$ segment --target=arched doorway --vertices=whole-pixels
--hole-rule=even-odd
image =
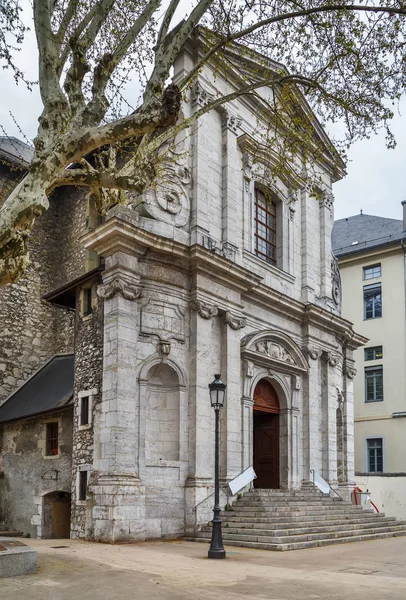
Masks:
[[[253,434],[254,438],[254,458],[253,465],[257,477],[254,481],[254,488],[276,489],[280,487],[279,474],[279,416],[280,410],[278,396],[272,384],[267,379],[261,379],[255,387],[254,396],[254,430]]]
[[[71,494],[63,491],[54,491],[43,496],[43,514],[42,533],[41,537],[47,539],[66,539],[70,538],[71,499]]]

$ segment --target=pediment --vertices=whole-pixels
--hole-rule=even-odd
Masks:
[[[279,366],[282,370],[301,371],[308,371],[309,366],[306,359],[298,345],[287,334],[273,330],[267,330],[250,334],[244,337],[241,343],[241,352],[243,357],[260,364],[266,364],[272,367]]]

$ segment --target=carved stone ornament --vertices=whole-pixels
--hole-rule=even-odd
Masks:
[[[228,311],[226,311],[224,317],[225,321],[233,330],[237,330],[241,329],[245,327],[247,323],[247,319],[243,317],[241,318],[234,316]]]
[[[192,92],[192,104],[201,107],[205,106],[214,100],[215,96],[211,93],[204,89],[200,82],[198,80],[194,86],[193,85]]]
[[[191,301],[190,306],[191,310],[195,310],[202,318],[206,319],[210,319],[218,314],[218,308],[215,306],[197,299]]]
[[[295,361],[285,347],[273,341],[260,341],[255,344],[255,347],[258,352],[266,355],[277,360],[291,364],[295,364]]]
[[[356,376],[357,372],[358,371],[354,368],[348,365],[345,365],[344,368],[344,374],[348,377],[346,378],[352,379]]]
[[[321,349],[313,348],[310,347],[306,349],[307,353],[312,360],[318,360],[321,356],[323,351]]]
[[[253,167],[252,158],[246,151],[243,155],[243,169],[245,185],[245,192],[249,192],[251,180],[252,180],[252,169]]]
[[[246,360],[245,362],[244,360],[244,365],[245,373],[247,377],[252,378],[254,375],[254,364],[250,361]]]
[[[203,247],[213,252],[214,252],[218,249],[216,240],[207,235],[202,235],[202,243]]]
[[[325,207],[331,212],[333,208],[334,198],[334,196],[330,190],[324,190],[322,193],[320,203],[321,207]]]
[[[188,163],[188,153],[185,151],[177,151],[174,145],[171,147],[167,146],[163,151],[163,156],[162,165],[159,165],[159,175],[156,185],[145,192],[143,198],[143,204],[140,212],[151,218],[179,227],[183,227],[188,223],[190,214],[190,200],[189,189],[191,181],[191,173]]]
[[[343,409],[345,397],[343,391],[338,388],[337,389],[337,409],[338,407],[341,411]]]
[[[341,306],[342,298],[342,293],[341,278],[338,263],[338,259],[332,253],[331,266],[332,293],[333,302],[339,307]]]
[[[338,355],[331,352],[326,352],[325,354],[326,360],[331,367],[335,367],[338,365],[340,358]]]
[[[229,260],[234,261],[235,261],[236,255],[238,248],[238,247],[233,244],[229,242],[224,242],[222,245],[222,255]]]
[[[222,127],[225,129],[229,129],[232,133],[237,134],[239,129],[241,125],[241,118],[231,112],[227,109],[223,109],[222,114]]]
[[[104,300],[108,300],[119,294],[124,298],[128,300],[136,300],[142,297],[142,288],[131,284],[117,277],[111,281],[105,284],[100,285],[97,290],[97,295]]]

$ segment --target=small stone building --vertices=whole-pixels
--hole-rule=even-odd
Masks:
[[[70,493],[71,509],[70,536],[106,541],[133,540],[190,534],[211,517],[214,467],[214,418],[207,387],[218,371],[227,385],[227,401],[221,415],[221,478],[223,486],[252,464],[257,473],[256,487],[296,490],[310,480],[312,468],[348,497],[354,474],[353,427],[353,351],[365,341],[340,314],[340,282],[331,247],[333,216],[332,186],[344,173],[331,154],[331,144],[315,118],[314,135],[326,145],[323,157],[314,167],[320,184],[315,191],[305,177],[280,178],[265,186],[265,175],[275,160],[257,137],[259,114],[269,106],[258,97],[245,97],[204,115],[188,135],[177,142],[164,184],[146,192],[142,202],[114,207],[102,221],[83,192],[67,189],[53,192],[49,211],[38,220],[32,239],[32,264],[19,282],[0,290],[1,331],[0,402],[55,354],[74,353],[71,477],[69,489],[55,480],[48,487],[34,486],[30,503],[9,511],[16,494],[29,493],[18,470],[18,453],[32,450],[38,478],[51,461],[39,451],[44,420],[26,420],[2,425],[3,446],[0,450],[0,481],[16,480],[13,494],[0,487],[2,517],[15,527],[37,526],[37,535],[44,535],[49,492]],[[204,68],[183,109],[188,117],[218,93],[229,91],[239,80],[241,68],[256,70],[257,55],[246,53],[242,66],[238,48],[227,51],[227,75]],[[194,66],[199,39],[178,57],[174,72],[174,83]],[[65,411],[58,435],[68,435]]]

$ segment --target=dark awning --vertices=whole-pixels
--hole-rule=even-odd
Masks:
[[[68,406],[73,396],[74,382],[74,354],[55,355],[21,387],[9,397],[5,403],[0,407],[0,423],[12,421],[44,413]]]

